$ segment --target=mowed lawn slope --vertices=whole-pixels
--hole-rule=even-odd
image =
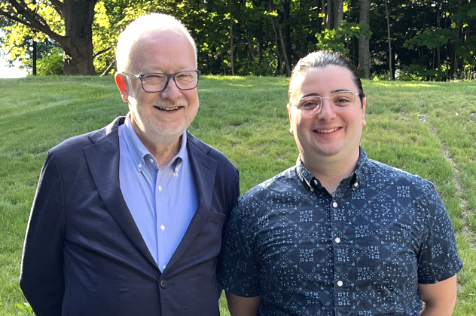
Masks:
[[[362,143],[369,157],[419,175],[432,181],[447,207],[453,221],[460,254],[466,266],[458,276],[459,288],[455,315],[475,315],[476,305],[476,83],[423,83],[364,81],[364,89],[367,95],[367,126],[364,131]],[[112,77],[39,77],[18,79],[0,79],[0,316],[33,315],[18,286],[22,246],[27,222],[41,167],[48,150],[66,138],[100,128],[128,111],[127,106],[121,99]],[[288,79],[271,77],[223,77],[203,76],[199,85],[200,110],[189,130],[196,136],[225,153],[240,170],[242,193],[257,184],[294,164],[298,154],[294,140],[289,133],[289,124],[286,109]],[[222,297],[222,315],[229,315]]]

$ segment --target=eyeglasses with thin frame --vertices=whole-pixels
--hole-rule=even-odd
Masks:
[[[323,97],[316,95],[307,96],[300,99],[294,105],[298,111],[299,114],[303,116],[309,116],[317,114],[322,110],[323,99],[328,99],[334,111],[345,111],[355,103],[355,96],[359,96],[359,94],[354,93],[351,91],[338,91],[331,93],[328,97]]]
[[[179,90],[191,90],[197,87],[199,79],[200,74],[200,70],[186,70],[170,74],[164,73],[157,73],[135,74],[123,72],[123,74],[130,75],[135,77],[141,81],[141,84],[144,91],[150,93],[160,92],[166,89],[171,78]]]

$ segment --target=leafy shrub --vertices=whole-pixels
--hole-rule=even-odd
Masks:
[[[37,76],[58,75],[63,75],[63,50],[59,48],[53,48],[49,53],[37,61]]]

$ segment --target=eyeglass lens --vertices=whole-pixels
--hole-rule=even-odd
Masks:
[[[323,99],[329,99],[329,101],[334,110],[343,110],[349,106],[353,105],[355,97],[354,93],[349,91],[331,93],[328,97],[315,96],[311,96],[303,98],[298,102],[296,106],[298,110],[301,115],[312,115],[321,111]]]
[[[186,90],[195,88],[198,84],[198,73],[195,71],[183,71],[175,74],[169,75],[161,73],[151,74],[146,74],[142,76],[142,83],[143,87],[146,92],[158,92],[164,90],[167,84],[170,76],[172,77],[177,87],[182,90]]]

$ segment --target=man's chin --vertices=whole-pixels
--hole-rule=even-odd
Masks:
[[[152,137],[158,141],[162,143],[162,142],[167,141],[167,142],[174,141],[180,138],[188,126],[181,126],[174,128],[161,128],[155,125],[151,126],[149,126],[148,130],[146,132],[148,135]]]

